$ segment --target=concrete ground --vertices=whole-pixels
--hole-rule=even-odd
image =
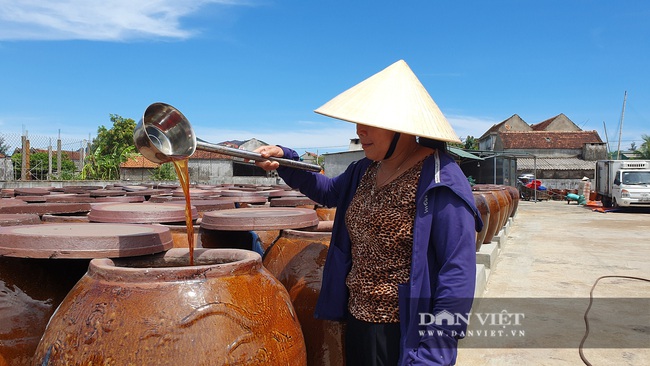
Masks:
[[[584,207],[562,201],[527,202],[522,200],[517,213],[499,250],[490,249],[491,260],[484,289],[473,309],[473,313],[490,312],[482,306],[496,298],[506,304],[514,298],[527,305],[522,329],[527,333],[520,339],[488,339],[475,336],[467,337],[460,342],[457,365],[583,365],[578,349],[585,332],[584,314],[589,304],[590,290],[600,276],[612,275],[635,276],[650,279],[650,211],[598,213]],[[584,347],[584,356],[592,365],[650,365],[650,282],[615,278],[606,278],[599,281],[594,291],[595,300],[589,314],[590,332]],[[481,329],[475,322],[470,322],[469,329]],[[509,332],[512,327],[510,323],[502,328]]]

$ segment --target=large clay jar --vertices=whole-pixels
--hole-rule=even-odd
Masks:
[[[480,213],[483,224],[482,230],[476,234],[476,253],[480,250],[481,246],[485,240],[486,234],[487,234],[490,222],[490,213],[487,199],[479,192],[473,192],[475,204]]]
[[[149,225],[107,224],[75,224],[43,224],[0,227],[0,358],[4,358],[9,365],[33,365],[32,357],[49,319],[68,293],[87,270],[91,259],[96,258],[145,255],[163,251],[172,248],[172,240],[168,229]]]
[[[345,364],[344,351],[344,328],[342,323],[314,318],[314,311],[320,292],[324,265],[331,237],[331,225],[318,225],[323,228],[329,227],[330,231],[283,230],[281,237],[266,251],[263,264],[287,289],[303,330],[307,352],[307,364],[311,366],[322,365],[340,366]]]
[[[487,229],[483,243],[484,244],[492,243],[491,242],[497,233],[500,228],[498,226],[500,222],[500,206],[497,198],[491,191],[481,190],[477,190],[474,192],[479,194],[486,200],[489,213],[489,218],[488,222],[483,225],[488,227]]]
[[[499,218],[497,228],[495,235],[498,235],[499,231],[504,227],[508,219],[510,212],[510,203],[511,199],[509,194],[504,191],[501,186],[493,185],[489,185],[476,185],[471,189],[479,191],[487,191],[492,192],[497,199],[499,206]]]
[[[137,365],[153,364],[168,365],[306,365],[306,356],[303,338],[297,318],[286,290],[262,265],[260,256],[252,251],[229,249],[199,249],[195,251],[195,266],[188,266],[189,249],[175,248],[162,255],[115,260],[105,259],[91,260],[88,271],[67,296],[51,319],[39,344],[34,358],[35,364],[44,365],[92,364]]]
[[[519,192],[518,189],[512,186],[505,186],[505,187],[507,191],[510,195],[512,199],[512,207],[510,215],[510,217],[514,217],[515,216],[517,211],[520,198]]]

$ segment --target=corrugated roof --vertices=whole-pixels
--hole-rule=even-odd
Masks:
[[[535,158],[517,158],[517,170],[528,170],[532,171],[535,167],[539,170],[594,170],[596,166],[596,161],[587,161],[577,158],[537,158],[535,163]]]
[[[499,136],[502,142],[504,150],[511,149],[582,149],[585,143],[603,143],[596,131],[573,131],[569,132],[551,131],[533,131],[527,132],[511,131],[509,132],[500,132]]]
[[[471,153],[461,149],[449,146],[448,146],[447,150],[453,155],[455,155],[462,158],[466,158],[478,160],[484,160],[484,158],[479,157]]]

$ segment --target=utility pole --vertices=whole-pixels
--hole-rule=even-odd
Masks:
[[[624,99],[622,111],[620,120],[619,129],[619,136],[617,152],[617,159],[615,160],[620,160],[620,149],[622,132],[624,117],[627,94],[627,90],[624,94]]]

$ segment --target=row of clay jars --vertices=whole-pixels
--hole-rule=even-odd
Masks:
[[[271,358],[279,360],[280,364],[289,364],[284,362],[283,363],[283,358],[278,356],[277,354],[273,355],[266,355],[253,354],[249,352],[245,352],[237,356],[233,356],[230,354],[225,357],[225,362],[230,363],[233,359],[237,362],[243,360],[254,360],[259,363],[268,364],[273,364],[267,361]],[[134,204],[133,206],[129,205],[127,210],[119,210],[115,211],[113,216],[120,216],[130,222],[136,221],[140,221],[142,219],[138,217],[138,220],[134,220],[133,211],[138,212],[136,211],[144,210],[150,214],[151,216],[152,212],[156,217],[155,208],[154,210],[155,205],[146,205]],[[52,358],[53,354],[51,353],[51,349],[48,349],[48,353],[47,358],[51,364],[55,364],[63,359],[67,362],[70,360],[67,357],[71,355],[64,352],[60,354],[62,358]],[[298,355],[290,355],[291,359],[296,362],[293,364],[304,364],[304,361],[300,354]],[[298,344],[294,341],[299,337],[291,337],[294,339],[293,343],[296,348],[300,348]],[[74,354],[73,359],[77,360],[77,357],[85,357],[78,354]],[[180,364],[178,359],[171,363]],[[122,354],[115,357],[123,357],[127,354]],[[93,350],[90,354],[96,356]],[[59,340],[57,340],[56,345],[60,344]],[[191,362],[186,364],[193,364],[193,361],[189,361]],[[264,350],[269,347],[263,346]],[[104,206],[101,208],[108,208],[108,206]],[[94,216],[102,217],[102,215],[96,215]],[[119,278],[124,278],[121,274]],[[112,348],[110,352],[115,352]],[[129,212],[132,214],[124,214]],[[293,313],[292,309],[289,313]],[[28,364],[31,362],[27,362],[24,364]],[[170,302],[175,304],[175,301]],[[173,205],[175,206],[181,208],[177,205]],[[58,299],[57,303],[61,301]],[[244,349],[243,346],[240,350]],[[104,220],[106,217],[104,214]],[[109,215],[109,221],[111,220]],[[286,305],[286,301],[283,303]],[[75,276],[78,278],[79,275]],[[302,339],[302,336],[299,338]],[[97,211],[100,212],[101,210]]]
[[[477,234],[476,241],[476,249],[478,252],[482,244],[490,243],[493,239],[506,224],[509,218],[514,216],[518,207],[519,198],[519,194],[515,187],[496,185],[488,185],[480,184],[472,187],[476,205],[481,213],[484,224],[483,229]]]
[[[105,361],[120,364],[141,364],[164,362],[176,365],[250,363],[283,365],[287,364],[304,365],[306,354],[301,330],[285,289],[261,264],[261,258],[254,253],[253,263],[244,263],[241,271],[238,262],[251,262],[207,251],[197,267],[187,267],[188,250],[183,250],[162,260],[143,257],[107,260],[98,267],[107,267],[98,272],[91,270],[68,292],[87,266],[87,262],[80,265],[76,274],[71,275],[72,266],[55,255],[40,261],[48,267],[54,266],[57,277],[50,272],[42,278],[33,278],[39,271],[33,259],[0,257],[10,265],[3,263],[2,286],[9,290],[27,289],[34,296],[31,287],[45,286],[50,293],[60,286],[66,287],[52,295],[29,297],[27,302],[18,307],[12,291],[3,291],[11,302],[0,307],[13,309],[11,319],[4,319],[0,323],[14,328],[1,332],[12,338],[2,342],[11,346],[0,353],[10,364],[86,364]],[[149,227],[169,232],[160,226],[121,224],[90,224],[39,225],[16,227],[17,232],[27,232],[87,228],[89,243],[104,243],[104,239],[96,242],[90,238],[104,227],[116,235],[123,235],[118,242],[122,253],[129,254],[124,245],[130,226],[144,231]],[[38,235],[38,240],[31,240],[33,245],[63,243],[62,252],[75,251],[64,246],[71,241],[69,236]],[[220,283],[231,281],[224,290],[210,283],[200,288],[191,285],[197,282],[204,283],[213,267],[223,269],[228,278],[215,278],[213,282]],[[224,341],[216,344],[213,336],[209,341],[214,347],[192,348],[201,334],[220,334]],[[59,309],[49,321],[33,362],[31,356],[48,319],[65,294]],[[195,302],[206,302],[209,290],[220,303],[208,302],[202,305]],[[152,345],[173,349],[173,354],[156,351]],[[165,340],[176,345],[185,342],[185,350],[165,345]],[[28,322],[16,328],[17,320],[24,319]],[[55,281],[57,286],[51,286],[43,278]],[[26,292],[19,292],[17,298],[25,298]],[[147,304],[158,304],[153,312]],[[25,312],[38,310],[42,316]],[[20,275],[26,282],[11,277]],[[235,309],[231,314],[222,314],[229,309]],[[259,307],[265,300],[269,307]],[[27,342],[26,347],[12,347]],[[238,310],[251,316],[246,319]],[[186,270],[177,271],[176,264]],[[142,298],[134,296],[142,291]],[[190,303],[183,299],[197,299]]]

